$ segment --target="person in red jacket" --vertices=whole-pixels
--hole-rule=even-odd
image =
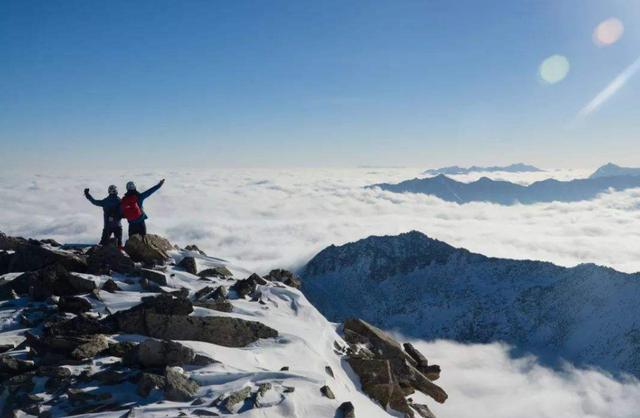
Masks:
[[[135,183],[130,180],[126,185],[127,191],[121,201],[121,209],[123,217],[127,219],[129,224],[128,231],[129,237],[137,234],[142,236],[146,236],[146,225],[145,221],[148,217],[144,211],[143,206],[144,200],[159,189],[164,183],[166,179],[162,179],[158,184],[143,192],[138,192]]]

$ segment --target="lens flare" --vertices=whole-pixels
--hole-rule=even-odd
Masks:
[[[552,55],[544,60],[539,67],[539,76],[542,81],[548,84],[554,84],[559,82],[566,78],[570,68],[569,60],[565,56],[559,55]]]
[[[624,24],[618,19],[612,17],[602,22],[594,29],[593,36],[594,43],[599,46],[608,46],[617,42],[621,37],[624,31]]]

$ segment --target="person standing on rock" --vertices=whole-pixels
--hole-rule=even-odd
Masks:
[[[145,220],[148,218],[143,209],[143,201],[159,189],[164,183],[166,179],[162,179],[158,184],[143,192],[138,192],[135,183],[130,180],[126,185],[127,191],[121,201],[121,209],[124,217],[128,220],[129,224],[128,233],[130,237],[137,234],[142,236],[146,236],[146,225]]]
[[[118,195],[118,191],[116,185],[110,185],[108,188],[108,196],[101,200],[94,199],[91,195],[88,187],[84,191],[85,197],[93,204],[103,208],[104,222],[100,245],[107,245],[112,234],[114,235],[117,241],[117,246],[122,249],[122,240],[121,211],[120,213],[121,200]]]

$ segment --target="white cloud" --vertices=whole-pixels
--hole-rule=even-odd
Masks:
[[[400,194],[364,189],[364,185],[386,181],[398,181],[417,176],[420,169],[284,170],[212,170],[204,172],[172,172],[168,170],[130,175],[144,189],[164,177],[168,178],[165,187],[144,204],[150,216],[149,230],[165,235],[180,245],[195,243],[212,255],[226,258],[250,269],[262,271],[275,267],[296,267],[330,243],[340,244],[374,234],[394,234],[412,229],[420,230],[431,236],[487,255],[548,260],[567,265],[589,261],[609,265],[624,271],[640,271],[639,247],[640,190],[612,193],[588,202],[504,206],[480,203],[460,205],[421,195]],[[440,382],[451,396],[445,405],[428,404],[440,418],[617,418],[636,417],[640,408],[640,387],[638,382],[615,379],[603,373],[567,367],[560,371],[543,367],[532,358],[514,359],[509,357],[508,348],[499,344],[469,346],[442,341],[418,344],[431,361],[443,365],[443,374]],[[95,242],[100,233],[101,213],[83,198],[82,189],[90,186],[95,196],[102,196],[111,182],[122,186],[129,178],[102,173],[94,175],[59,176],[55,175],[1,177],[0,182],[0,230],[15,235],[50,237],[66,242]],[[588,171],[555,171],[551,173],[522,174],[490,173],[490,177],[527,183],[549,176],[565,179],[584,176]],[[475,173],[458,179],[472,180],[483,174]]]
[[[431,363],[442,365],[442,376],[437,382],[449,393],[449,398],[443,406],[427,400],[428,405],[439,418],[459,418],[463,417],[488,418],[634,418],[639,416],[640,404],[640,382],[630,377],[616,378],[597,370],[577,369],[566,363],[559,371],[543,366],[533,357],[511,358],[509,346],[497,343],[485,345],[476,344],[468,345],[445,341],[430,342],[415,342],[416,346],[426,355]]]
[[[223,170],[144,173],[130,176],[142,187],[150,186],[163,177],[168,178],[165,187],[144,204],[150,218],[148,225],[150,231],[166,235],[180,245],[195,243],[212,254],[260,271],[275,267],[297,267],[329,244],[340,244],[374,234],[394,234],[413,229],[458,246],[492,256],[539,259],[569,265],[585,262],[595,262],[626,271],[640,271],[640,262],[636,250],[640,245],[640,231],[633,227],[640,221],[640,190],[612,193],[590,202],[503,206],[481,203],[459,205],[423,195],[401,194],[363,189],[364,185],[385,181],[398,181],[418,175],[419,169],[311,169],[283,170]],[[10,234],[39,237],[51,237],[66,242],[96,242],[101,226],[101,211],[84,200],[82,189],[89,186],[96,197],[103,196],[109,183],[123,185],[128,178],[102,173],[90,176],[15,176],[0,178],[0,229]],[[494,178],[512,178],[523,183],[549,176],[538,173],[533,175],[493,173]],[[550,174],[558,178],[581,176],[586,172],[557,171]]]

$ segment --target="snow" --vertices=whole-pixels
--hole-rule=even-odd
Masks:
[[[216,363],[204,367],[184,366],[185,372],[200,384],[198,395],[204,402],[199,405],[162,400],[162,393],[152,393],[145,400],[135,395],[135,385],[128,383],[115,386],[96,387],[94,382],[83,389],[98,392],[108,391],[121,403],[136,403],[135,410],[136,416],[153,417],[176,417],[181,412],[189,414],[200,408],[221,413],[216,407],[207,407],[219,397],[249,386],[255,391],[260,383],[272,383],[272,389],[266,392],[259,408],[241,407],[236,415],[244,417],[296,418],[333,417],[339,405],[346,401],[352,402],[359,417],[372,418],[396,416],[385,411],[360,391],[358,382],[351,373],[348,366],[334,350],[334,342],[344,343],[336,331],[337,325],[329,322],[314,308],[300,291],[276,282],[257,287],[262,294],[261,303],[247,299],[233,299],[234,312],[226,313],[195,307],[193,315],[210,315],[229,316],[261,322],[277,330],[279,334],[278,338],[260,340],[244,348],[232,348],[199,341],[179,341],[200,354],[215,359]],[[141,297],[155,295],[148,292],[141,292],[138,285],[126,284],[125,277],[116,275],[112,278],[124,290],[114,293],[100,291],[101,302],[90,299],[96,312],[104,312],[105,307],[114,312],[130,308],[140,302]],[[183,286],[192,294],[204,286],[231,285],[234,281],[220,278],[204,281],[174,266],[169,266],[166,271],[172,290]],[[171,254],[175,262],[187,254],[196,257],[199,270],[216,266],[225,266],[240,280],[250,273],[243,268],[229,264],[219,259],[185,251],[175,251]],[[19,310],[2,306],[0,310],[0,343],[15,342],[23,338],[18,335],[24,330],[16,329],[11,320]],[[97,357],[89,364],[89,370],[93,373],[118,360],[114,357]],[[122,334],[113,336],[114,340],[140,341],[147,338],[139,335]],[[122,411],[79,415],[83,417],[119,417],[123,415]],[[321,395],[320,388],[325,385],[330,386],[337,399],[331,400]],[[101,285],[110,277],[82,275]],[[87,369],[86,365],[68,367],[76,374]],[[325,371],[328,366],[333,370],[334,378]],[[55,416],[60,416],[62,411],[51,409]],[[47,399],[43,386],[39,385],[43,397]],[[286,393],[287,388],[296,388],[293,392]]]

